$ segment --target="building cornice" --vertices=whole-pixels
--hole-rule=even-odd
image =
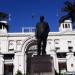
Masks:
[[[2,33],[1,32],[0,37],[27,37],[34,36],[34,33],[30,32],[26,33],[28,32],[24,33]]]
[[[17,33],[0,33],[0,37],[34,37],[35,36],[35,32],[26,32],[24,33],[21,32]],[[75,31],[66,31],[64,32],[49,32],[49,34],[47,35],[52,36],[66,36],[71,35],[69,36],[74,35],[75,35]]]

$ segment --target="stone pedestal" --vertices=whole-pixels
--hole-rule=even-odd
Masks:
[[[49,55],[43,55],[45,56],[39,55],[41,56],[36,56],[32,57],[31,62],[31,75],[55,75],[54,67],[53,62],[53,58]]]

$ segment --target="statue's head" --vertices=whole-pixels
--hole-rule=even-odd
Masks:
[[[40,22],[43,22],[44,20],[44,16],[40,16]]]

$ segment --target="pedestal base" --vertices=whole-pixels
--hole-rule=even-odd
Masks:
[[[36,56],[32,57],[31,62],[31,75],[55,75],[54,67],[53,62],[53,58],[49,55],[43,55],[45,56],[39,55],[41,56]]]

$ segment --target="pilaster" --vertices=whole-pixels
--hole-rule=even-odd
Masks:
[[[4,63],[3,59],[3,55],[0,55],[0,75],[3,75],[4,73],[4,64],[3,61]]]

